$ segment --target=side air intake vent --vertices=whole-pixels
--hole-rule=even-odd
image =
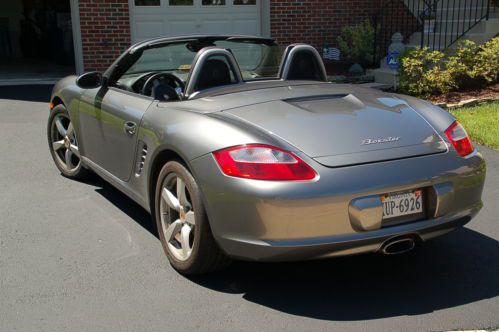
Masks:
[[[137,177],[141,175],[147,156],[147,152],[148,152],[146,144],[142,142],[141,146],[139,143],[139,147],[140,145],[141,147],[136,169],[136,174],[135,174]]]

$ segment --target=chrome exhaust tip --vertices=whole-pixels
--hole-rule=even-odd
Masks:
[[[387,241],[381,248],[381,252],[386,255],[395,255],[405,253],[412,250],[415,246],[416,244],[413,238],[407,237],[409,238],[400,238],[392,240]]]

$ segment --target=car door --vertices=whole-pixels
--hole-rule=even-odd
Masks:
[[[82,95],[79,111],[80,142],[84,156],[102,168],[124,181],[128,181],[132,173],[136,153],[137,135],[141,120],[145,112],[154,100],[150,97],[136,94],[113,87],[100,87],[102,88],[88,90]]]

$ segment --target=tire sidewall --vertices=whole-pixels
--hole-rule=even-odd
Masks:
[[[189,273],[189,271],[195,269],[198,263],[198,259],[202,234],[206,232],[206,230],[209,226],[200,191],[196,181],[184,165],[176,161],[169,161],[164,165],[159,174],[156,185],[155,200],[155,219],[159,237],[166,255],[174,268],[185,273]],[[161,220],[160,202],[161,198],[161,193],[166,177],[172,173],[183,179],[190,194],[191,201],[195,214],[195,229],[191,255],[187,260],[183,261],[179,260],[169,251],[167,242],[164,236]]]
[[[47,128],[47,135],[49,150],[56,166],[63,175],[67,177],[76,179],[81,177],[85,171],[81,157],[78,167],[70,171],[61,165],[61,161],[52,147],[52,128],[53,122],[56,116],[60,114],[64,114],[66,116],[71,120],[68,112],[64,105],[60,104],[52,109],[49,116]]]

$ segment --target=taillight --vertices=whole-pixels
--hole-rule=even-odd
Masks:
[[[228,148],[217,151],[213,153],[215,158],[223,173],[229,176],[261,180],[284,181],[296,181],[311,180],[315,178],[317,174],[312,168],[294,154],[272,146],[261,144],[248,144]]]
[[[474,148],[470,139],[465,129],[459,122],[455,121],[445,132],[447,137],[452,144],[459,155],[463,157],[468,155],[473,152]]]

